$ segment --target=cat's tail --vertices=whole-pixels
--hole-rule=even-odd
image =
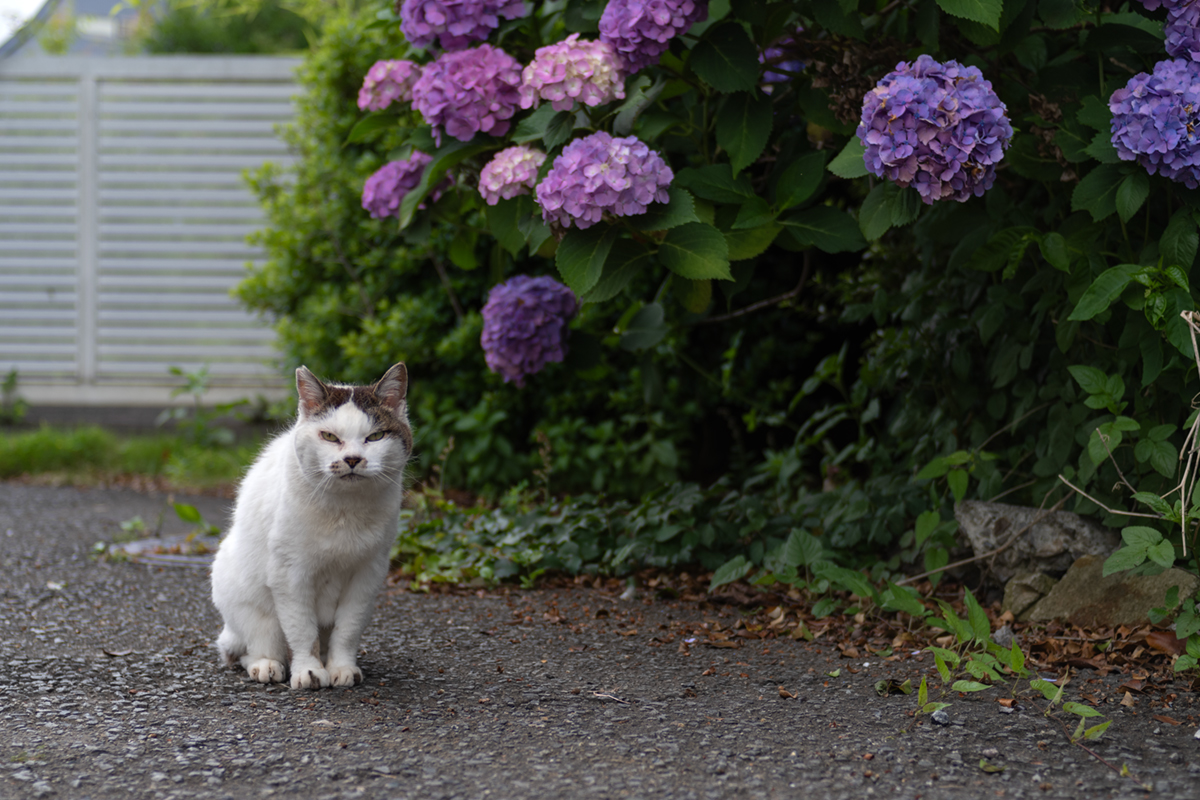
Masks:
[[[217,640],[217,647],[222,661],[226,667],[236,667],[239,663],[239,659],[247,653],[247,644],[226,624]]]

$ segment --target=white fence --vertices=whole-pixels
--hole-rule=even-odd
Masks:
[[[292,119],[297,59],[268,57],[167,57],[17,59],[0,63],[0,379],[15,367],[21,395],[31,402],[58,405],[160,405],[169,402],[170,365],[191,371],[208,364],[214,402],[260,393],[276,397],[284,385],[272,363],[277,358],[269,325],[242,309],[230,295],[249,263],[263,257],[244,237],[262,224],[262,213],[241,174],[266,162],[292,163],[275,126]]]

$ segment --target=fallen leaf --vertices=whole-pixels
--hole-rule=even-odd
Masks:
[[[639,630],[635,628],[632,629],[617,631],[618,634],[625,637],[637,635]]]
[[[1152,715],[1152,718],[1157,721],[1174,726],[1178,726],[1182,724],[1181,722],[1165,715]]]
[[[991,774],[1003,772],[1006,767],[1002,766],[994,765],[986,761],[986,759],[981,759],[979,763],[979,767],[983,772]]]
[[[797,697],[797,696],[789,691],[783,686],[778,686],[778,692],[780,697],[786,699],[793,699]]]
[[[1186,652],[1186,646],[1185,641],[1177,638],[1173,632],[1169,631],[1152,631],[1146,635],[1145,641],[1149,648],[1173,655],[1180,655]]]
[[[825,674],[829,677],[836,678],[840,676],[841,671],[840,669],[836,669],[832,671]]]
[[[1002,707],[1007,708],[1013,708],[1015,702],[1015,698],[998,698],[997,701]]]
[[[1136,701],[1130,692],[1126,691],[1119,705],[1126,707],[1132,707],[1135,705]]]
[[[1128,679],[1117,687],[1118,691],[1122,691],[1127,694],[1133,692],[1142,693],[1145,685],[1143,680],[1135,678]]]

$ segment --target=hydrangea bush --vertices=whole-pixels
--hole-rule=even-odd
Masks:
[[[864,564],[876,577],[943,566],[955,541],[953,503],[970,498],[1049,507],[1056,502],[1104,518],[1103,509],[1146,510],[1138,503],[1169,491],[1197,381],[1190,334],[1180,314],[1195,309],[1197,218],[1192,139],[1196,128],[1189,4],[1001,3],[952,4],[968,18],[946,13],[947,3],[819,3],[809,0],[717,5],[676,0],[538,1],[511,19],[495,5],[402,4],[399,17],[377,7],[362,16],[363,39],[422,20],[426,28],[357,56],[357,72],[340,82],[339,120],[355,115],[354,94],[376,60],[409,59],[422,68],[410,92],[330,138],[371,250],[358,263],[312,241],[282,257],[259,307],[288,316],[305,303],[269,295],[295,283],[325,298],[379,298],[333,345],[291,321],[295,341],[318,356],[349,344],[383,362],[398,329],[454,331],[430,352],[470,352],[477,359],[455,373],[460,389],[426,417],[431,430],[469,409],[477,434],[467,462],[490,452],[495,469],[526,457],[535,430],[549,437],[561,475],[599,475],[605,463],[639,464],[639,475],[686,475],[706,484],[731,472],[770,492],[761,518],[789,515],[847,565]],[[537,315],[569,323],[572,355],[564,363],[521,355],[502,336]],[[489,291],[519,275],[555,280],[569,290],[578,310],[562,314],[555,294],[526,293],[524,305],[490,306]],[[781,567],[784,535],[767,524],[745,536],[747,562]],[[356,198],[378,165],[412,157],[425,166],[373,183],[365,212]],[[314,179],[297,196],[313,205],[347,194]],[[381,291],[378,279],[398,264],[408,271]],[[320,279],[289,277],[306,258]],[[407,304],[409,282],[427,293]]]

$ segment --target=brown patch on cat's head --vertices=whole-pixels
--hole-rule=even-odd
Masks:
[[[299,412],[301,418],[318,418],[348,402],[352,403],[371,419],[377,429],[399,437],[404,442],[407,453],[412,454],[412,435],[408,420],[406,403],[407,387],[407,372],[404,363],[398,363],[389,368],[381,379],[370,386],[360,386],[322,383],[310,370],[303,366],[296,370],[297,389],[300,397]]]

